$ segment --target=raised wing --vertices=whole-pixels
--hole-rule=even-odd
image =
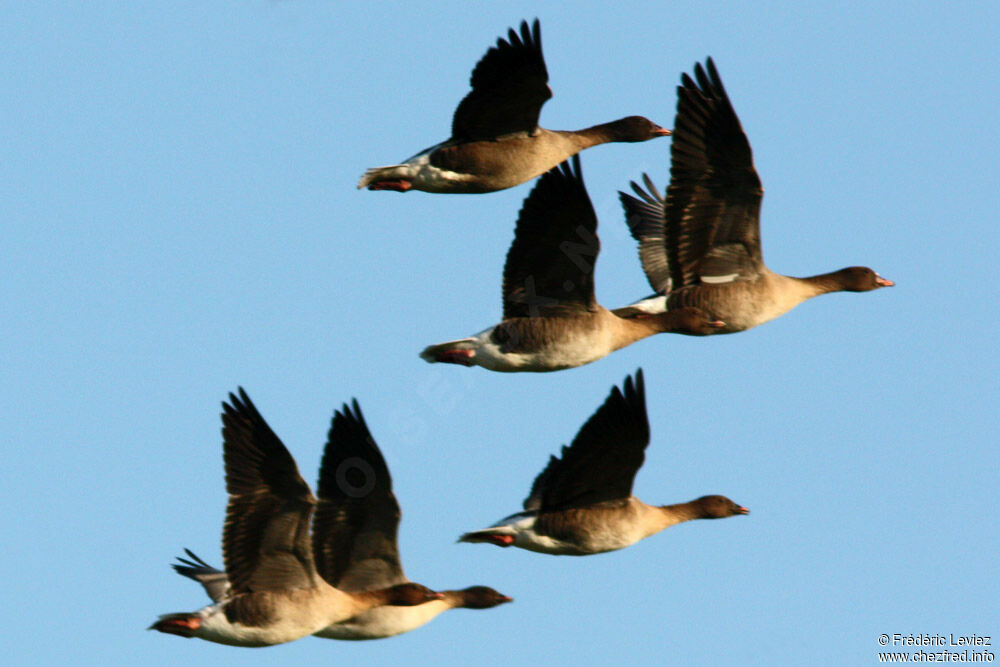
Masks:
[[[503,319],[518,317],[555,316],[596,308],[593,274],[600,246],[596,233],[597,219],[582,179],[579,156],[570,159],[542,175],[524,202],[517,221],[515,236],[506,258],[503,282]]]
[[[231,594],[229,582],[226,573],[211,566],[191,551],[185,548],[188,558],[177,557],[178,563],[172,565],[176,572],[200,583],[208,595],[215,603],[228,598]]]
[[[530,30],[526,21],[521,22],[520,35],[511,28],[506,40],[499,38],[495,47],[490,48],[475,67],[471,76],[472,89],[459,104],[453,117],[452,139],[463,141],[492,139],[502,135],[517,132],[535,133],[541,108],[552,95],[547,83],[548,77],[541,46],[540,25],[536,18]]]
[[[569,447],[563,447],[561,459],[552,458],[546,468],[539,476],[525,505],[525,509],[537,509],[544,512],[591,506],[600,503],[625,500],[630,496],[634,479],[644,460],[644,451],[649,442],[649,426],[646,412],[643,375],[640,368],[634,378],[626,377],[623,391],[615,386],[604,403],[583,426]],[[541,502],[538,507],[527,507],[535,497]]]
[[[560,459],[554,456],[550,456],[549,462],[543,471],[537,475],[532,485],[529,495],[523,502],[523,507],[525,511],[537,511],[541,509],[542,503],[542,498],[552,475],[552,471],[558,469],[561,463]]]
[[[664,199],[652,182],[648,175],[644,173],[643,178],[646,190],[633,181],[630,185],[638,198],[619,191],[619,195],[631,235],[639,244],[639,252],[641,265],[652,288],[658,293],[665,294],[671,291],[672,283],[665,239],[665,204]]]
[[[228,403],[223,403],[222,419],[227,492],[229,496],[223,534],[223,552],[226,572],[234,594],[255,591],[314,587],[318,581],[309,538],[310,519],[316,502],[289,452],[263,419],[241,387],[238,397],[230,394]]]
[[[678,89],[678,105],[671,150],[671,180],[667,191],[665,221],[666,245],[673,289],[703,283],[715,283],[755,278],[763,267],[759,226],[759,214],[763,190],[752,160],[752,150],[710,57],[705,70],[699,63],[695,67],[695,81],[685,73]]]
[[[397,544],[397,535],[401,512],[392,490],[392,482],[386,463],[369,431],[356,399],[351,406],[345,405],[334,415],[321,465],[317,491],[319,499],[313,524],[313,547],[319,572],[329,583],[345,591],[360,591],[387,587],[407,581],[400,562]]]

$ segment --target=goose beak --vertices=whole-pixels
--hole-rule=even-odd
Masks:
[[[657,136],[670,136],[672,133],[672,131],[661,127],[653,131],[653,134]]]
[[[876,284],[882,287],[890,287],[896,285],[893,281],[882,277],[877,275],[876,280]]]
[[[726,326],[725,322],[718,320],[714,320],[716,321],[712,321],[708,322],[708,326],[712,327],[713,328],[723,328]]]
[[[506,596],[501,596],[501,603],[509,603],[514,601],[512,597]]]
[[[737,513],[743,515],[748,515],[751,511],[747,508],[742,506],[738,506],[736,510]]]

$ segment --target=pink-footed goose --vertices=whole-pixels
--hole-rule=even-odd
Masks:
[[[401,565],[396,538],[402,512],[392,490],[392,480],[386,463],[368,428],[356,399],[351,406],[345,405],[334,414],[320,469],[317,491],[318,501],[312,527],[312,546],[318,572],[330,584],[343,591],[358,592],[388,587],[409,582]],[[473,586],[464,589],[439,591],[443,597],[414,606],[381,606],[330,625],[314,633],[318,637],[348,640],[376,639],[394,636],[420,627],[450,608],[487,609],[513,600],[486,586]],[[174,568],[179,573],[200,582],[213,600],[220,601],[229,596],[229,585],[225,573],[210,566],[188,550],[189,559],[181,558]]]
[[[195,612],[164,614],[150,627],[161,632],[237,646],[258,647],[290,642],[381,605],[418,605],[444,597],[419,584],[404,583],[365,592],[344,592],[326,582],[318,573],[308,530],[316,502],[290,454],[259,413],[242,388],[238,397],[231,394],[222,414],[226,484],[229,497],[223,533],[223,554],[230,591],[218,602]]]
[[[550,131],[537,126],[542,105],[552,96],[541,46],[540,26],[537,18],[530,30],[526,22],[521,22],[520,35],[511,28],[506,39],[498,39],[496,46],[489,49],[473,70],[470,91],[457,107],[453,117],[451,138],[419,153],[401,164],[368,169],[360,180],[358,188],[406,192],[411,189],[442,193],[483,193],[505,189],[528,181],[588,147],[609,142],[641,142],[671,133],[643,117],[631,116],[577,131]]]
[[[583,182],[578,155],[570,161],[543,174],[524,202],[504,267],[503,284],[503,321],[473,336],[429,346],[421,354],[423,360],[481,367],[498,372],[545,372],[581,366],[655,333],[669,332],[704,336],[724,324],[710,319],[701,311],[691,307],[661,313],[619,317],[596,302],[593,275],[600,244],[596,234],[597,218]]]
[[[613,312],[623,316],[643,312],[660,312],[682,307],[697,307],[726,324],[713,333],[731,333],[746,330],[780,316],[809,298],[830,292],[843,291],[863,292],[895,284],[866,267],[852,267],[803,279],[774,273],[765,266],[762,255],[759,218],[763,189],[753,164],[751,147],[724,88],[711,57],[704,68],[696,63],[694,80],[685,73],[681,80],[671,152],[671,178],[665,201],[645,174],[646,191],[633,182],[632,187],[639,198],[620,192],[630,231],[639,244],[640,260],[649,281],[658,294]]]
[[[458,541],[488,543],[503,547],[511,546],[546,554],[583,556],[621,549],[673,525],[693,519],[715,519],[750,513],[747,509],[720,495],[709,495],[684,503],[662,506],[648,505],[632,495],[634,477],[644,461],[644,452],[650,437],[645,402],[643,374],[640,368],[634,380],[626,378],[623,391],[614,387],[605,402],[582,427],[569,447],[563,447],[561,458],[551,457],[547,467],[538,475],[524,504],[524,511],[508,516],[490,527],[463,534]]]

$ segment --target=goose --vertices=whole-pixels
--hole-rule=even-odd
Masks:
[[[713,333],[732,333],[746,330],[778,317],[808,299],[825,293],[841,291],[862,292],[895,285],[869,268],[856,266],[801,279],[774,273],[766,267],[762,257],[759,214],[763,193],[761,182],[753,164],[751,148],[711,58],[707,59],[706,68],[696,63],[694,78],[682,74],[671,152],[671,179],[664,199],[644,174],[645,190],[633,181],[634,196],[619,192],[630,231],[638,242],[642,268],[657,294],[615,312],[622,317],[683,307],[697,307],[726,324]]]
[[[583,182],[578,155],[543,175],[525,200],[518,218],[514,239],[507,254],[503,279],[503,321],[473,336],[426,347],[420,355],[425,361],[451,363],[503,372],[547,372],[580,366],[594,361],[632,343],[657,333],[670,332],[704,336],[724,324],[710,319],[697,308],[683,308],[657,314],[620,317],[595,302],[593,272],[600,246],[596,233],[597,219]]]
[[[400,563],[397,541],[401,510],[392,490],[392,480],[386,463],[366,423],[358,403],[355,399],[350,407],[345,404],[334,413],[321,465],[317,490],[318,500],[313,521],[312,544],[317,570],[323,579],[342,591],[357,592],[388,587],[409,582]],[[455,608],[486,609],[510,602],[511,598],[487,586],[472,586],[464,589],[439,591],[442,598],[414,606],[384,606],[371,609],[351,618],[334,623],[314,633],[318,637],[346,640],[364,640],[391,637],[422,626],[446,610]],[[185,550],[189,558],[179,557],[174,569],[180,574],[200,582],[213,600],[219,602],[230,595],[226,573],[210,566],[189,550]]]
[[[540,24],[536,18],[530,30],[526,21],[521,22],[520,34],[509,28],[507,40],[500,38],[476,65],[471,77],[471,90],[459,104],[453,116],[451,138],[422,151],[400,164],[368,169],[358,183],[358,189],[405,191],[412,189],[440,193],[487,193],[513,187],[536,177],[584,149],[607,142],[640,142],[669,135],[670,131],[641,116],[632,116],[576,131],[552,131],[538,127],[538,118],[543,104],[552,96],[541,46]]]
[[[528,497],[523,503],[524,511],[508,516],[490,527],[465,533],[458,538],[460,542],[487,543],[502,547],[516,547],[544,554],[582,556],[622,549],[678,523],[696,519],[715,519],[748,514],[748,509],[721,495],[709,495],[684,503],[661,506],[648,505],[632,495],[633,480],[644,459],[644,451],[649,442],[650,434],[646,411],[643,373],[640,368],[633,378],[627,377],[622,390],[615,386],[604,403],[581,428],[569,447],[563,447],[561,458],[551,457],[547,466],[535,479]]]
[[[238,397],[230,393],[228,403],[223,403],[223,444],[228,500],[223,535],[223,551],[229,591],[221,600],[197,611],[161,615],[150,629],[187,638],[196,637],[213,642],[235,646],[258,647],[290,642],[381,605],[418,605],[444,597],[420,584],[408,582],[363,592],[347,592],[330,585],[319,575],[309,537],[309,523],[317,502],[285,446],[272,431],[241,387]]]

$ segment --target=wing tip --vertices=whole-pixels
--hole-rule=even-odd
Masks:
[[[644,374],[643,370],[640,366],[632,376],[626,376],[624,383],[623,401],[632,414],[633,418],[639,423],[644,426],[645,438],[648,444],[650,432],[646,404]]]

